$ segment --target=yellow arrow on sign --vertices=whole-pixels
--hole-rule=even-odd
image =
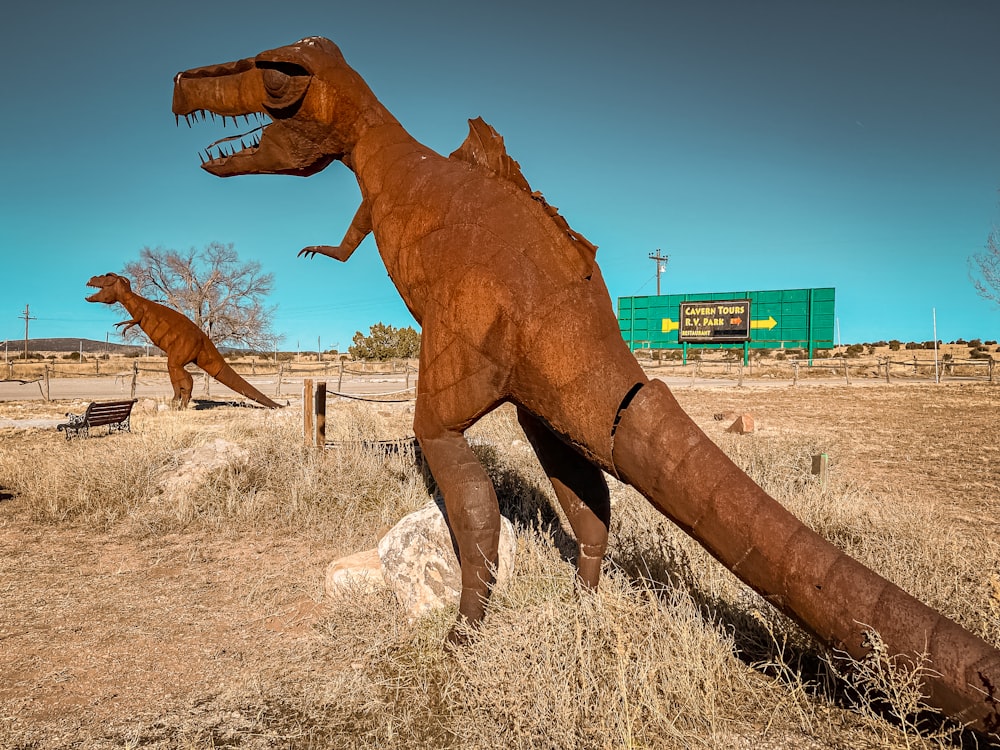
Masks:
[[[769,318],[765,320],[751,320],[750,325],[751,329],[762,329],[771,330],[777,325],[777,321],[770,315]]]
[[[663,333],[668,333],[674,331],[679,330],[679,322],[676,322],[668,318],[662,320],[662,327],[661,329]]]

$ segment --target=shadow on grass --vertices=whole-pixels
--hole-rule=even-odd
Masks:
[[[732,634],[735,646],[734,656],[759,673],[787,685],[789,689],[801,689],[812,699],[833,704],[844,709],[877,715],[893,726],[903,729],[888,700],[876,691],[861,695],[851,682],[851,665],[847,659],[839,660],[824,647],[761,599],[759,608],[765,614],[715,596],[704,588],[694,574],[687,552],[661,533],[654,548],[642,548],[640,544],[614,544],[608,549],[607,561],[635,584],[664,599],[680,588],[697,605],[705,620],[721,631]],[[577,542],[564,528],[545,491],[539,485],[508,465],[493,445],[472,446],[494,484],[502,513],[517,527],[532,529],[551,537],[558,552],[565,561],[576,564]],[[939,737],[958,749],[994,747],[987,738],[970,730],[959,730],[950,719],[934,712],[928,711],[906,718],[907,726],[919,728],[922,735]],[[430,473],[424,469],[422,473],[430,491],[435,489]],[[665,519],[659,528],[665,531],[669,520]]]

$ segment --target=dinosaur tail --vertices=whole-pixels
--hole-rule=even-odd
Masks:
[[[957,720],[982,731],[1000,734],[1000,652],[842,552],[803,524],[745,475],[688,417],[662,382],[652,381],[638,391],[623,412],[614,435],[613,459],[620,477],[641,492],[659,511],[668,516],[753,589],[829,646],[861,659],[867,652],[866,631],[875,630],[892,653],[914,660],[917,655],[928,654],[933,673],[923,684],[928,703]]]
[[[214,379],[236,392],[247,397],[268,408],[281,408],[281,405],[273,401],[240,376],[220,355],[203,364],[200,362],[196,363]]]

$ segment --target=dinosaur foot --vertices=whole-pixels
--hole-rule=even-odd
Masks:
[[[471,645],[476,639],[478,635],[479,629],[478,623],[475,623],[460,615],[456,622],[449,631],[444,642],[444,649],[447,654],[455,654],[461,651],[467,646]]]

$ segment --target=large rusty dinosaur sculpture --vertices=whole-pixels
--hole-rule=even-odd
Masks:
[[[129,279],[114,273],[92,277],[86,284],[99,290],[85,300],[110,304],[120,303],[133,318],[114,324],[123,327],[122,333],[138,324],[152,342],[166,353],[168,372],[173,387],[174,397],[181,408],[186,408],[192,395],[193,377],[184,367],[192,362],[225,386],[269,408],[280,408],[277,404],[241,377],[225,360],[207,335],[192,321],[180,312],[157,302],[145,298],[132,291]]]
[[[578,580],[596,587],[606,546],[611,505],[602,470],[632,485],[756,591],[827,645],[862,659],[867,652],[867,629],[877,630],[892,652],[913,657],[926,652],[939,676],[926,680],[927,701],[956,719],[988,732],[1000,732],[1000,652],[846,555],[797,520],[737,468],[682,410],[664,383],[648,379],[624,344],[592,247],[531,189],[493,130],[477,119],[464,146],[447,158],[417,142],[386,109],[330,40],[314,37],[243,60],[185,71],[175,77],[173,110],[177,118],[209,113],[227,118],[266,115],[271,122],[244,135],[251,143],[209,151],[202,168],[217,176],[269,173],[308,176],[339,160],[356,174],[362,204],[340,246],[312,246],[301,251],[346,260],[370,231],[394,283],[422,329],[421,378],[413,428],[443,497],[460,553],[463,586],[458,618],[476,625],[484,616],[497,555],[500,510],[491,482],[462,433],[500,403],[511,401],[578,539]],[[456,626],[448,637],[459,642],[465,629]]]

